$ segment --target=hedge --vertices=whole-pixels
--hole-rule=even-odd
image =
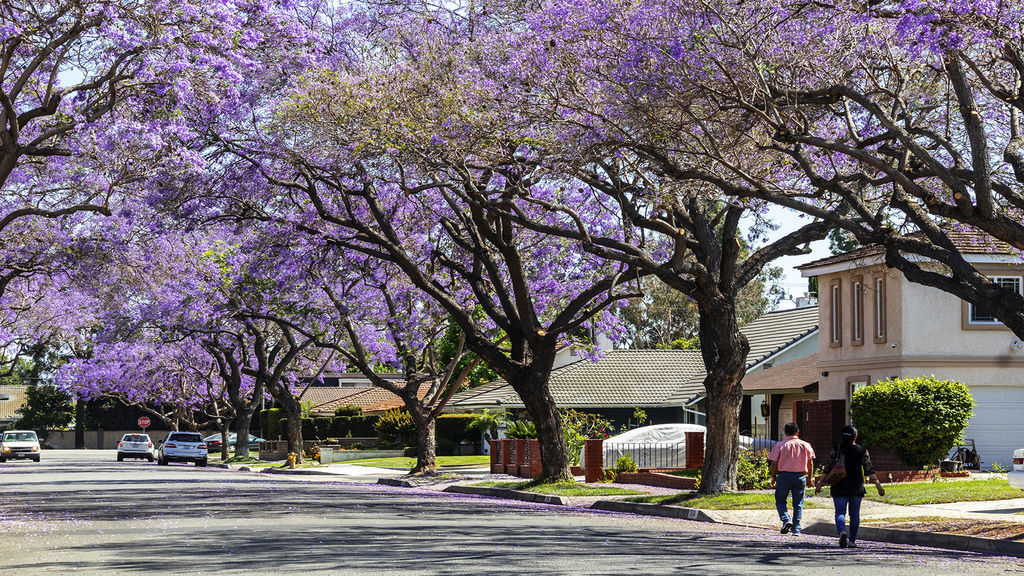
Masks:
[[[965,430],[973,413],[974,403],[967,386],[959,382],[939,380],[934,377],[919,377],[915,378],[885,380],[858,390],[851,397],[851,419],[866,443],[891,450],[907,464],[916,467],[932,464],[943,458]]]
[[[354,437],[377,437],[376,425],[381,417],[377,415],[321,417],[302,420],[302,432],[304,439],[318,439]],[[476,442],[479,438],[479,432],[467,428],[473,420],[473,415],[463,414],[446,414],[439,417],[436,422],[436,436],[438,443],[458,445],[463,442]],[[287,421],[281,409],[273,408],[259,412],[259,420],[264,439],[272,440],[286,437]]]
[[[439,417],[436,422],[436,436],[439,442],[443,439],[448,440],[457,445],[463,442],[475,442],[480,440],[480,432],[476,430],[467,429],[474,420],[475,416],[471,414],[444,414]]]

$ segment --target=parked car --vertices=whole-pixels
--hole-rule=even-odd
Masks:
[[[40,459],[40,444],[35,431],[13,430],[11,431],[5,431],[0,438],[0,463],[4,462],[11,459],[29,459],[39,463]]]
[[[1014,464],[1007,474],[1010,486],[1024,490],[1024,449],[1018,449],[1014,451],[1012,462]]]
[[[206,466],[208,461],[207,443],[199,433],[191,432],[171,432],[159,448],[157,459],[158,465],[166,465],[172,462],[194,462],[196,466]]]
[[[118,445],[117,457],[117,461],[122,461],[126,458],[135,458],[146,459],[152,463],[155,459],[155,452],[154,445],[148,434],[133,433],[129,433],[124,435]]]
[[[695,424],[672,423],[652,425],[636,428],[604,440],[603,445],[603,461],[610,467],[622,456],[629,456],[639,468],[663,468],[668,469],[685,467],[686,461],[685,436],[687,432],[700,432],[706,434],[706,426]],[[742,435],[738,437],[740,449],[770,449],[776,442],[768,440],[757,439]],[[585,462],[585,445],[580,454],[580,462]]]
[[[208,436],[204,440],[206,441],[209,451],[213,451],[220,450],[222,443],[222,437],[220,433],[216,433]],[[258,443],[265,440],[254,435],[251,434],[248,436],[250,449],[254,450],[258,448]],[[233,449],[237,447],[237,433],[228,433],[228,440]]]

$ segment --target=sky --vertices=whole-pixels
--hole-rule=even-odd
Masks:
[[[783,268],[784,275],[781,281],[782,286],[790,299],[800,297],[806,294],[808,286],[808,279],[802,277],[800,271],[796,267],[831,255],[827,239],[811,243],[810,247],[812,251],[809,255],[785,256],[774,261],[771,265]],[[773,241],[809,222],[808,216],[801,217],[799,213],[780,207],[772,207],[769,211],[769,218],[781,227],[777,230],[768,234],[767,242]],[[785,301],[780,304],[779,309],[794,308],[794,303]]]

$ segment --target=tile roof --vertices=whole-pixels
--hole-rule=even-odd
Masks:
[[[27,386],[19,385],[0,385],[0,421],[15,421],[20,416],[15,412],[24,405],[26,400],[26,392]]]
[[[817,305],[800,308],[770,312],[763,315],[741,329],[742,333],[747,337],[750,347],[746,365],[748,369],[801,339],[817,331],[819,319]]]
[[[377,413],[404,406],[404,402],[400,397],[385,389],[372,386],[344,387],[311,386],[301,396],[299,400],[317,402],[311,412],[321,414],[332,413],[340,407],[352,405],[361,408],[364,413]],[[430,387],[430,382],[422,384],[418,394],[421,399],[425,397]],[[400,386],[405,384],[402,382],[395,382]]]
[[[800,389],[806,389],[813,385],[818,383],[820,374],[817,362],[819,356],[815,353],[797,359],[746,375],[742,382],[743,392],[761,392]]]
[[[312,402],[316,407],[351,396],[357,395],[374,388],[368,385],[339,387],[333,386],[311,386],[306,389],[299,398],[303,402]]]
[[[963,254],[997,254],[1004,255],[1017,253],[1012,246],[985,233],[974,229],[948,229],[944,232],[956,248]],[[885,250],[884,246],[876,244],[858,248],[852,251],[823,258],[798,266],[797,269],[801,270],[820,267],[843,262],[851,261],[871,256],[878,256],[884,254]],[[923,237],[922,233],[912,233],[909,237]]]
[[[585,359],[554,370],[551,375],[550,388],[557,405],[566,407],[661,406],[666,398],[681,391],[698,375],[703,379],[704,367],[700,351],[688,350],[612,350],[606,352],[596,363]],[[457,394],[449,405],[454,408],[501,405],[511,407],[523,407],[523,403],[511,386],[503,380],[499,380]],[[701,385],[692,395],[703,389]]]

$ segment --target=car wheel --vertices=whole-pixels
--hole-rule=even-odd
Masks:
[[[196,461],[196,466],[201,467],[206,467],[208,462],[208,461],[204,459],[205,460]]]
[[[40,456],[37,456],[33,458],[34,462],[39,463],[41,458]]]
[[[124,458],[123,454],[119,454],[121,453],[117,454],[117,460],[118,462],[122,462]]]
[[[151,463],[154,462],[154,457],[151,455],[149,455],[146,457],[148,461],[149,462]]]
[[[164,466],[168,464],[168,461],[164,458],[159,458],[157,461],[158,465],[164,465]]]
[[[2,463],[6,462],[6,458],[2,457],[0,457],[0,463]]]

